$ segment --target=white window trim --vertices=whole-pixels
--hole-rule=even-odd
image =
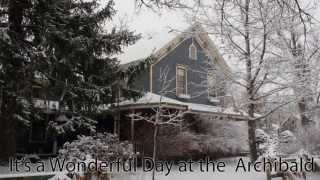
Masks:
[[[177,96],[182,99],[191,99],[191,96],[188,94],[178,94]]]
[[[193,42],[189,47],[189,58],[193,60],[197,60],[198,56],[197,58],[198,55],[197,54],[197,48],[194,44]],[[192,48],[196,49],[195,50],[195,54],[193,55],[196,57],[192,57]]]
[[[189,94],[188,96],[188,68],[184,65],[179,64],[177,65],[176,66],[176,95],[181,98],[191,97],[190,96]],[[187,93],[183,94],[179,94],[177,90],[178,84],[178,69],[180,68],[185,70],[185,92]]]
[[[220,99],[217,97],[208,96],[208,99],[210,103],[220,103]]]
[[[207,73],[207,97],[209,101],[209,102],[214,103],[220,103],[221,100],[217,97],[219,97],[217,93],[217,91],[215,87],[210,87],[209,80],[210,75],[211,74]],[[211,91],[214,90],[214,96],[212,96]],[[211,75],[213,78],[217,78],[215,77],[214,77]]]

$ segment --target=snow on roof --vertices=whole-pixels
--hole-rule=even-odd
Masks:
[[[156,105],[160,103],[161,101],[161,104],[167,104],[181,106],[185,106],[188,110],[192,112],[207,113],[218,114],[225,115],[238,116],[238,117],[242,116],[243,119],[248,114],[243,111],[239,110],[237,110],[234,108],[225,108],[218,106],[214,106],[202,104],[184,102],[167,97],[156,94],[154,93],[148,92],[145,94],[140,98],[135,101],[133,100],[128,100],[120,102],[119,105],[121,107],[127,106],[144,105]]]
[[[127,63],[121,64],[120,65],[120,69],[122,70],[126,70],[131,66],[135,66],[139,65],[139,63],[144,61],[146,58],[140,58],[142,59],[138,59]]]
[[[155,62],[160,59],[166,55],[170,52],[168,49],[173,50],[171,49],[176,47],[182,42],[191,37],[195,37],[199,44],[202,44],[208,54],[214,62],[216,64],[221,67],[223,73],[226,73],[227,75],[231,75],[231,69],[229,65],[225,60],[207,32],[206,31],[200,24],[195,24],[190,27],[174,36],[170,41],[161,46],[160,47],[158,42],[156,49],[158,49],[154,52],[150,52],[147,56],[141,57],[136,60],[124,63],[120,65],[121,69],[123,70],[127,69],[131,66],[135,66],[151,55],[156,59],[157,59]]]
[[[148,92],[145,94],[140,98],[135,101],[133,100],[129,100],[123,101],[118,104],[121,106],[130,105],[147,104],[153,104],[160,103],[161,100],[161,103],[167,103],[172,104],[183,105],[183,102],[170,98],[149,92]]]
[[[188,103],[184,103],[188,105],[188,109],[190,110],[204,112],[222,112],[224,111],[223,108],[215,106],[206,105],[202,104]]]

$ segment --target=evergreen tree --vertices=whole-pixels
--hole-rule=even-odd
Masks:
[[[17,123],[22,122],[29,124],[40,111],[33,107],[32,98],[32,87],[37,86],[45,90],[47,94],[59,97],[60,107],[67,109],[78,116],[75,118],[71,118],[66,127],[83,127],[82,125],[89,128],[96,122],[90,118],[101,110],[101,106],[112,102],[114,89],[122,78],[124,73],[119,70],[119,61],[115,56],[122,52],[123,47],[133,44],[140,37],[127,29],[110,27],[108,23],[116,13],[113,0],[109,0],[103,4],[98,1],[64,0],[10,0],[6,7],[1,8],[0,58],[1,66],[0,78],[1,86],[0,139],[0,147],[6,147],[1,149],[0,159],[13,155],[15,151],[15,131]]]

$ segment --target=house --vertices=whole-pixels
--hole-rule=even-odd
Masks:
[[[145,105],[149,106],[153,103],[157,102],[157,96],[161,95],[165,97],[167,101],[173,101],[168,103],[173,106],[179,106],[183,105],[194,112],[216,114],[220,116],[225,116],[232,117],[236,119],[240,119],[244,118],[244,112],[238,112],[225,107],[230,103],[231,99],[226,93],[228,84],[228,76],[231,76],[231,70],[206,32],[199,26],[194,26],[185,32],[180,34],[151,56],[154,58],[150,65],[130,83],[135,85],[129,89],[140,92],[142,92],[146,95],[137,101],[124,101],[119,104],[121,109],[138,109]],[[132,66],[139,66],[144,60],[138,60],[122,65],[123,70]],[[166,77],[166,88],[163,94],[163,86],[164,82],[162,77],[165,73]],[[150,97],[153,100],[145,100]]]
[[[201,26],[197,25],[190,28],[185,32],[180,34],[153,54],[151,63],[139,74],[135,78],[130,80],[131,87],[122,87],[138,92],[142,92],[142,96],[134,100],[128,100],[120,99],[115,106],[117,113],[114,123],[114,132],[119,135],[121,140],[131,140],[143,145],[148,144],[148,137],[153,137],[148,133],[152,133],[152,127],[145,123],[139,122],[134,122],[128,118],[128,113],[137,112],[152,113],[152,109],[158,108],[160,106],[171,110],[186,111],[189,119],[194,117],[194,115],[208,115],[217,117],[221,119],[228,119],[244,121],[248,119],[245,112],[238,110],[229,106],[231,99],[227,94],[228,82],[228,78],[232,75],[231,70],[208,35]],[[138,60],[122,65],[123,70],[136,66],[143,66],[145,60]]]
[[[128,82],[124,82],[122,88],[131,91],[139,92],[143,95],[137,99],[133,100],[123,99],[121,95],[123,91],[115,92],[120,94],[112,107],[114,111],[113,118],[110,117],[98,120],[97,131],[112,132],[118,134],[121,140],[132,140],[137,145],[136,149],[147,153],[150,152],[150,147],[145,147],[145,144],[150,144],[151,139],[149,135],[154,129],[144,122],[133,122],[128,118],[128,114],[134,112],[141,112],[152,113],[152,109],[159,107],[159,103],[164,107],[173,111],[184,111],[188,113],[184,117],[192,121],[195,115],[208,115],[217,117],[223,119],[229,119],[243,121],[247,120],[246,113],[229,106],[231,100],[227,93],[228,84],[227,77],[231,75],[231,70],[215,46],[206,32],[199,26],[194,26],[177,36],[154,54],[151,63],[133,79],[131,83],[133,86],[127,86]],[[68,111],[61,113],[63,110],[57,97],[52,97],[40,88],[35,87],[33,90],[33,96],[35,107],[41,110],[43,116],[45,116],[46,121],[40,121],[32,124],[31,131],[21,133],[21,141],[19,147],[24,147],[18,152],[29,153],[42,153],[49,154],[57,152],[57,146],[61,145],[68,137],[60,137],[64,139],[48,136],[47,125],[49,121],[63,122],[69,116]],[[121,66],[124,69],[137,66],[145,65],[144,60],[138,60]],[[107,104],[105,108],[111,108]]]

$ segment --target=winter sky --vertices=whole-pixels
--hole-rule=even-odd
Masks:
[[[147,57],[150,53],[159,48],[177,35],[177,32],[169,32],[172,28],[180,30],[185,30],[188,26],[182,12],[179,12],[171,10],[162,10],[160,14],[152,11],[148,9],[141,9],[138,13],[135,7],[134,0],[117,0],[115,3],[115,8],[118,12],[116,21],[123,21],[127,22],[130,30],[134,30],[138,33],[141,33],[142,37],[137,43],[130,47],[126,48],[124,53],[120,57],[121,62],[123,63],[135,60],[140,58]]]
[[[183,12],[176,10],[161,10],[161,14],[152,11],[146,8],[142,9],[138,12],[135,6],[134,0],[115,0],[115,8],[117,11],[117,15],[114,20],[119,23],[120,22],[126,22],[130,30],[133,30],[137,33],[141,33],[142,37],[137,43],[131,46],[124,49],[124,53],[120,55],[121,64],[146,57],[151,54],[154,50],[158,49],[162,46],[168,42],[177,35],[177,31],[169,31],[173,29],[178,30],[186,30],[189,26]],[[303,0],[302,2],[305,4],[311,5],[305,2],[311,1],[319,8],[320,0]],[[320,21],[320,9],[318,8],[316,10],[313,10],[314,17]]]

